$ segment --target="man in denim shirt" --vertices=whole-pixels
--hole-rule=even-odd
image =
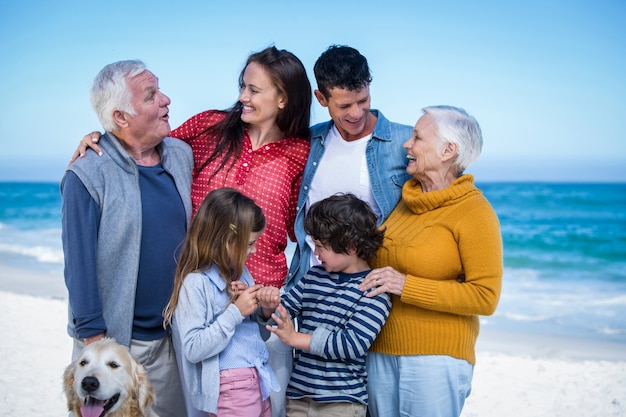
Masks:
[[[406,172],[406,152],[401,146],[412,134],[412,127],[388,121],[379,110],[370,109],[370,95],[369,86],[372,79],[366,58],[355,49],[347,46],[332,45],[316,60],[314,72],[318,87],[314,94],[321,105],[328,108],[331,120],[311,127],[311,148],[299,193],[295,227],[297,242],[286,283],[288,290],[313,266],[319,263],[313,253],[311,240],[304,231],[304,220],[306,212],[312,204],[338,192],[349,192],[368,202],[378,217],[379,225],[385,220],[400,199],[402,186],[410,176]]]

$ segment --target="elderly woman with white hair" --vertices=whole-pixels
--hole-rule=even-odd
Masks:
[[[482,147],[482,133],[476,120],[462,109],[449,106],[425,107],[410,137],[404,145],[408,161],[407,172],[413,176],[403,187],[401,200],[382,226],[386,229],[384,242],[371,265],[373,269],[360,285],[363,291],[374,288],[368,298],[384,291],[392,294],[392,309],[386,324],[369,351],[367,366],[368,378],[369,410],[372,417],[393,416],[459,416],[471,388],[475,358],[475,344],[479,331],[479,315],[494,314],[500,295],[503,270],[501,233],[498,218],[487,200],[475,185],[473,176],[463,172],[480,154]]]

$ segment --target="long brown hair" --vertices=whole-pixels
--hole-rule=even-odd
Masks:
[[[308,139],[310,135],[309,130],[312,95],[311,86],[303,64],[294,54],[286,50],[279,50],[273,46],[249,56],[246,63],[239,76],[239,88],[243,87],[244,83],[243,78],[245,70],[250,63],[256,63],[262,66],[267,72],[279,94],[286,98],[286,105],[277,115],[276,124],[285,137]],[[243,138],[245,133],[246,125],[241,119],[243,104],[238,100],[230,109],[224,110],[226,117],[219,123],[208,130],[217,134],[217,143],[213,152],[196,170],[196,174],[202,171],[202,169],[216,159],[221,158],[219,169],[212,173],[211,177],[224,168],[228,160],[234,155],[239,155],[243,147]]]
[[[178,302],[183,282],[186,276],[191,273],[205,270],[215,265],[226,284],[226,288],[233,301],[234,297],[230,283],[241,277],[245,263],[250,234],[261,232],[265,227],[265,217],[261,209],[249,198],[238,191],[231,188],[221,188],[210,192],[201,205],[192,222],[184,240],[175,275],[173,292],[163,314],[165,327],[169,326]]]

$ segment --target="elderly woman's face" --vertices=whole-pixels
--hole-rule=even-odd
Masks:
[[[425,113],[417,122],[414,128],[412,136],[402,145],[407,152],[408,165],[405,171],[418,180],[430,172],[438,172],[442,167],[442,158],[443,147],[437,135],[437,130],[431,115]]]

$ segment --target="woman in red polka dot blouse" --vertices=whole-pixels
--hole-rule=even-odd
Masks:
[[[172,131],[170,136],[179,138],[191,145],[194,157],[194,168],[192,188],[192,203],[195,211],[209,192],[220,187],[232,187],[251,198],[262,208],[267,220],[267,228],[256,243],[257,252],[248,258],[246,265],[257,283],[281,287],[287,274],[287,264],[284,252],[287,244],[287,236],[295,240],[293,229],[298,192],[309,150],[309,127],[311,99],[311,87],[304,67],[299,59],[289,52],[270,47],[249,57],[239,79],[240,92],[238,101],[227,111],[208,110],[194,116]]]

